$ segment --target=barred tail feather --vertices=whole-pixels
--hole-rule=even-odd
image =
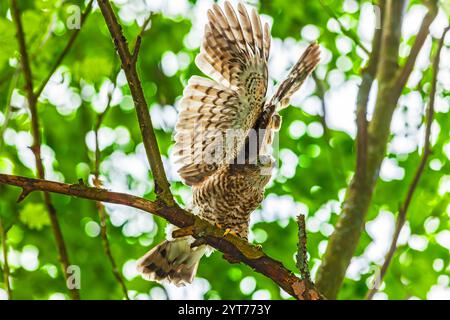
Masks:
[[[167,240],[154,247],[137,262],[137,268],[142,277],[151,281],[164,282],[166,281],[180,287],[192,282],[196,274],[200,259],[205,253],[207,247],[203,246],[192,248],[190,246],[190,242],[188,238],[181,238],[173,240]]]

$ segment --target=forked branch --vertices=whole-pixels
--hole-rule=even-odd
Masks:
[[[426,114],[426,124],[423,153],[421,159],[409,188],[406,196],[400,208],[397,219],[393,237],[388,251],[383,264],[373,282],[372,287],[368,292],[366,298],[370,300],[374,296],[382,282],[392,259],[397,248],[397,244],[400,233],[406,221],[407,213],[415,191],[426,166],[431,150],[431,141],[430,143],[431,128],[434,117],[434,109],[438,71],[439,73],[440,57],[441,51],[443,46],[445,37],[450,28],[448,26],[444,31],[439,43],[438,48],[433,63],[433,76],[429,102]]]
[[[136,57],[131,53],[121,27],[114,12],[110,2],[106,0],[99,0],[98,3],[122,63],[122,67],[126,76],[135,106],[143,140],[144,145],[155,183],[155,190],[159,199],[168,205],[175,205],[170,189],[170,186],[165,173],[158,145],[154,131],[148,107],[137,71],[136,66],[137,56],[139,45],[135,46]],[[138,36],[138,43],[140,41]]]
[[[88,187],[84,183],[70,184],[3,174],[0,174],[0,184],[11,185],[35,191],[43,191],[55,193],[97,201],[112,203],[133,207],[164,218],[170,223],[181,228],[189,228],[189,234],[220,251],[228,257],[232,257],[234,261],[244,263],[256,271],[270,278],[289,294],[298,299],[303,300],[308,299],[315,300],[323,298],[312,284],[296,277],[293,273],[284,267],[282,263],[269,257],[257,247],[250,244],[246,241],[231,234],[223,235],[223,231],[180,207],[168,206],[160,201],[153,201],[127,194],[108,191],[104,189]]]
[[[17,30],[17,38],[19,46],[21,64],[25,80],[25,88],[27,95],[28,105],[31,116],[31,133],[33,137],[33,142],[31,149],[35,157],[35,163],[38,177],[43,180],[45,177],[44,167],[41,155],[41,135],[37,107],[37,95],[34,93],[32,72],[26,45],[22,22],[21,21],[21,14],[16,0],[12,0],[11,6],[13,19]],[[48,212],[57,246],[60,261],[62,266],[63,272],[66,282],[69,280],[70,275],[68,271],[70,264],[66,246],[58,219],[56,210],[53,204],[49,192],[43,192],[43,199]],[[70,288],[70,292],[73,299],[79,299],[79,291],[75,288]],[[25,197],[30,191],[25,188],[21,197]]]

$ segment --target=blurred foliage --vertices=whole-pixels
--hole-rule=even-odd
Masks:
[[[96,119],[119,64],[110,36],[99,10],[95,6],[73,47],[52,81],[53,94],[45,91],[38,106],[42,127],[45,164],[48,178],[72,183],[81,178],[88,180],[92,177],[94,154],[89,142]],[[312,114],[299,107],[291,107],[282,111],[283,123],[279,136],[280,151],[294,153],[299,162],[291,176],[278,174],[266,193],[293,200],[308,214],[310,268],[316,272],[327,241],[337,217],[345,189],[353,172],[355,159],[354,140],[348,133],[327,128],[322,134],[296,133],[294,128],[310,128],[310,124],[323,128],[320,114]],[[440,128],[428,166],[417,189],[408,216],[409,240],[400,244],[381,290],[389,299],[424,298],[433,286],[440,284],[448,287],[450,272],[449,238],[450,216],[449,198],[450,184],[448,93],[440,85],[438,92],[443,102],[446,98],[447,111],[437,111],[435,123]],[[153,12],[149,29],[145,32],[138,64],[143,86],[156,129],[161,151],[166,161],[170,151],[176,104],[189,77],[200,72],[193,62],[199,48],[188,44],[194,24],[192,20],[193,9],[209,1],[188,1],[188,12],[171,13],[167,8]],[[5,224],[12,225],[7,237],[12,275],[12,286],[15,299],[44,299],[68,296],[60,269],[53,236],[40,194],[34,193],[21,203],[15,203],[21,190],[0,185],[0,217]],[[24,103],[24,79],[18,72],[18,53],[7,0],[0,4],[0,127],[2,138],[0,146],[0,172],[28,176],[35,176],[32,154],[27,147],[30,143],[28,112]],[[120,73],[110,110],[104,121],[101,174],[107,188],[133,193],[151,199],[153,195],[152,179],[143,155],[140,133],[128,87]],[[319,32],[318,42],[331,53],[330,60],[318,69],[318,78],[327,93],[332,90],[330,74],[338,72],[345,82],[359,80],[359,73],[367,58],[353,41],[347,54],[340,53],[338,41],[348,38],[331,26],[334,22],[317,1],[262,0],[254,2],[264,16],[272,18],[272,37],[305,44],[301,31],[312,24]],[[81,295],[83,299],[122,299],[122,294],[104,252],[98,230],[98,216],[94,202],[52,194],[72,263],[81,267]],[[112,252],[134,298],[157,298],[156,291],[171,295],[168,289],[142,279],[134,273],[132,262],[165,237],[165,222],[130,209],[106,205],[111,218],[108,229]],[[35,86],[42,82],[55,59],[64,47],[72,31],[67,29],[68,7],[75,5],[83,9],[88,1],[29,0],[20,2]],[[205,299],[248,299],[261,292],[273,299],[287,298],[271,280],[242,265],[231,265],[216,251],[202,262],[197,276],[210,282],[201,292]],[[297,230],[293,210],[279,205],[274,219],[267,219],[253,224],[253,236],[269,255],[295,270],[294,256],[297,244]],[[407,154],[389,153],[387,157],[396,161],[405,174],[401,180],[379,181],[368,217],[370,221],[378,218],[381,212],[390,212],[392,222],[420,159],[421,150],[416,148]],[[339,297],[345,299],[360,299],[365,296],[369,282],[383,260],[368,261],[363,254],[375,241],[367,231],[360,242],[357,254],[367,266],[346,280]],[[115,1],[128,42],[132,45],[150,11],[141,0]],[[357,34],[361,8],[368,1],[323,0],[353,33]],[[420,94],[424,105],[428,100],[431,72],[428,66],[418,88],[406,88],[404,93],[414,92]],[[190,189],[169,174],[177,201],[186,204]],[[172,75],[164,70],[164,56],[179,66]],[[338,59],[344,55],[350,59],[352,67],[341,70]],[[447,231],[447,247],[437,240]],[[411,245],[411,237],[418,237],[423,246]],[[322,98],[316,85],[311,97]],[[385,229],[385,238],[390,239],[392,230]],[[411,44],[412,39],[404,39],[404,44]],[[5,285],[0,281],[0,296]],[[418,5],[419,1],[411,1],[410,6]],[[448,11],[448,0],[442,4]]]

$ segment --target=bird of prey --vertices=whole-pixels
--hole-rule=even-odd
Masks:
[[[254,8],[250,15],[240,2],[236,11],[227,0],[223,9],[215,3],[208,11],[208,19],[200,52],[195,61],[200,70],[209,77],[191,76],[180,103],[180,112],[176,127],[174,152],[179,168],[178,172],[185,183],[193,188],[193,211],[202,218],[247,239],[250,214],[262,203],[265,185],[269,182],[274,161],[268,150],[272,141],[273,132],[279,128],[282,120],[276,111],[287,106],[293,93],[297,91],[319,62],[320,51],[318,44],[311,44],[293,67],[287,77],[279,86],[272,98],[266,100],[268,81],[268,61],[271,41],[268,24],[262,25],[260,18]],[[205,245],[191,247],[192,237],[166,240],[152,249],[138,261],[138,269],[145,279],[159,281],[166,280],[180,286],[193,281],[200,259],[207,249]],[[251,130],[257,130],[256,139],[251,139]],[[253,147],[256,151],[255,155],[248,151]],[[243,161],[238,161],[243,154]]]

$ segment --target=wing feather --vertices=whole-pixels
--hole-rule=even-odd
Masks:
[[[270,49],[271,42],[269,26],[268,23],[265,23],[264,28],[264,49],[265,57],[266,61],[268,61]]]
[[[254,54],[256,51],[255,41],[253,35],[253,30],[248,13],[244,6],[240,3],[238,5],[238,10],[242,28],[244,33],[244,37],[246,42],[252,50]]]
[[[270,32],[267,24],[262,28],[261,20],[254,9],[250,17],[243,4],[238,4],[238,15],[230,4],[226,0],[223,11],[216,3],[207,11],[208,19],[200,52],[195,61],[200,70],[211,79],[193,76],[189,81],[179,105],[180,112],[176,128],[174,152],[180,175],[187,184],[193,185],[201,182],[216,171],[221,166],[234,159],[243,145],[248,131],[252,128],[263,109],[268,82],[267,63],[270,47]],[[241,129],[243,134],[239,135],[232,146],[224,145],[224,135],[231,129]],[[205,157],[214,161],[205,161]]]
[[[260,18],[255,9],[253,9],[252,12],[252,21],[254,37],[257,50],[260,58],[264,59],[263,35]]]
[[[229,20],[229,24],[231,28],[235,38],[242,52],[247,58],[249,57],[247,51],[247,45],[245,41],[245,37],[240,23],[236,14],[229,1],[225,2],[225,11],[227,16]]]
[[[294,93],[300,88],[303,83],[316,67],[320,60],[320,46],[316,43],[312,43],[314,44],[309,45],[296,64],[292,68],[287,77],[279,86],[275,94],[272,98],[270,104],[276,105],[280,103],[280,107],[284,107],[287,106],[292,95]]]

